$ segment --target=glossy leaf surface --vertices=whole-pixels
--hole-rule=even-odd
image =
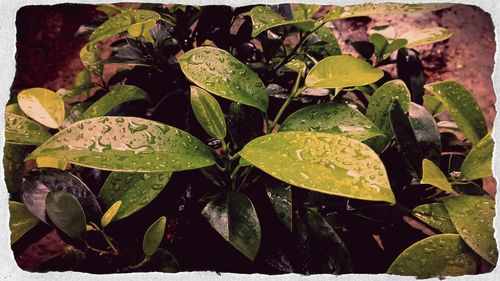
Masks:
[[[462,174],[465,178],[470,179],[475,179],[488,177],[493,175],[492,168],[492,163],[494,143],[490,133],[489,133],[474,146],[469,153],[462,164],[461,169]]]
[[[190,95],[191,106],[195,114],[196,118],[205,131],[212,137],[220,140],[225,138],[226,134],[226,125],[223,112],[219,104],[215,98],[210,94],[204,90],[195,86],[191,86],[191,90]]]
[[[230,54],[224,50],[212,47],[205,46],[196,48],[182,55],[178,60],[182,70],[189,80],[201,88],[209,92],[227,99],[258,108],[262,111],[266,111],[268,106],[268,95],[264,85],[256,73],[247,66],[235,58]]]
[[[429,203],[431,204],[426,204],[415,207],[412,211],[413,215],[429,225],[435,229],[443,233],[457,233],[457,231],[443,203]]]
[[[121,201],[122,203],[113,220],[119,220],[129,216],[143,208],[153,200],[163,189],[169,180],[172,173],[170,172],[158,173],[125,173],[113,172],[108,177],[104,183],[100,191],[99,196],[105,206],[109,208],[117,201]]]
[[[44,156],[42,157],[38,157],[35,159],[38,168],[54,168],[58,169],[63,170],[66,168],[67,164],[65,161],[62,161],[52,157]]]
[[[429,27],[431,28],[418,29],[412,30],[401,35],[400,38],[405,39],[408,41],[406,45],[407,48],[413,48],[421,45],[433,43],[445,40],[451,37],[453,33],[449,30],[445,28],[441,27]]]
[[[261,230],[259,221],[254,207],[251,201],[244,193],[229,191],[228,193],[224,193],[217,196],[208,203],[203,210],[202,214],[216,231],[228,242],[249,259],[253,260],[257,254],[260,246],[261,238]]]
[[[475,274],[477,267],[477,257],[467,246],[457,234],[442,234],[429,237],[414,244],[401,253],[392,264],[387,272],[389,274],[411,276],[416,276],[419,278],[426,278],[446,276],[457,276],[471,274]]]
[[[361,113],[345,104],[331,103],[326,103],[308,106],[296,111],[286,118],[280,127],[279,131],[307,131],[324,132],[341,135],[362,141],[377,136],[383,136],[383,132],[379,129],[366,117]]]
[[[24,90],[19,93],[17,99],[20,107],[27,116],[47,127],[52,128],[58,128],[61,126],[64,119],[64,103],[60,96],[54,92],[43,88],[29,88],[31,89]]]
[[[394,203],[394,197],[387,176],[384,165],[373,150],[359,141],[345,137],[321,132],[279,132],[254,139],[240,151],[240,155],[253,165],[274,177],[290,184],[315,191],[352,198],[374,201],[383,201]]]
[[[98,74],[96,75],[101,75],[103,70],[103,66],[102,65],[98,63],[101,59],[100,52],[98,47],[97,44],[93,43],[88,43],[81,49],[79,54],[81,62],[85,67],[87,69],[92,72]]]
[[[451,193],[453,190],[451,185],[448,181],[447,178],[438,166],[428,159],[423,159],[422,165],[423,177],[421,181],[422,184],[429,184],[438,188],[446,192]]]
[[[78,165],[106,170],[126,172],[157,172],[187,170],[210,166],[214,164],[212,153],[209,148],[200,141],[183,131],[158,122],[134,117],[98,117],[77,122],[62,130],[29,155],[30,159],[42,156],[49,156]]]
[[[472,143],[478,143],[487,133],[487,128],[485,119],[477,103],[470,92],[460,84],[454,81],[445,81],[436,83],[426,84],[424,87],[438,97],[446,107],[461,130]]]
[[[314,27],[314,20],[308,20],[310,19],[300,17],[289,20],[283,17],[277,13],[273,11],[270,7],[262,6],[256,6],[250,10],[250,14],[252,21],[252,32],[251,36],[255,37],[264,31],[270,29],[274,27],[286,25],[299,25],[306,30]]]
[[[10,245],[14,244],[17,241],[31,229],[38,224],[39,220],[30,213],[25,207],[22,203],[17,202],[13,201],[9,201],[9,208],[10,214],[9,227],[11,232],[10,235]]]
[[[366,85],[378,81],[383,75],[383,71],[374,68],[366,62],[360,59],[347,55],[339,55],[337,56],[331,56],[324,59],[317,63],[309,72],[305,81],[305,85],[310,88],[341,88]]]
[[[29,154],[32,149],[31,147],[23,145],[18,145],[6,143],[3,150],[3,160],[4,178],[7,189],[10,194],[16,194],[21,187],[22,183],[22,179],[24,171],[24,161],[25,157]]]
[[[166,217],[162,216],[151,225],[147,230],[144,236],[143,242],[142,247],[143,245],[143,251],[146,256],[151,256],[155,253],[159,246],[163,238],[165,232],[166,222]]]
[[[114,108],[120,104],[128,101],[137,100],[142,100],[150,98],[147,93],[141,89],[135,86],[131,85],[121,85],[114,88],[108,93],[94,103],[84,111],[80,118],[82,120],[105,115]]]
[[[106,227],[109,223],[113,221],[116,216],[116,215],[119,210],[122,203],[123,202],[119,200],[112,204],[111,206],[103,215],[101,219],[101,225],[102,227]]]
[[[81,205],[75,197],[69,193],[63,191],[55,190],[56,191],[51,191],[47,194],[46,203],[46,208],[47,214],[53,224],[71,238],[80,240],[85,238],[86,231],[86,217]]]
[[[291,233],[292,229],[292,187],[284,183],[270,182],[266,184],[266,193],[270,201],[273,208],[277,215],[280,220]]]
[[[426,108],[411,101],[409,109],[409,114],[408,118],[410,122],[421,152],[422,156],[431,160],[437,163],[440,157],[442,148],[441,147],[441,136],[434,118],[428,111]]]
[[[494,236],[493,219],[495,215],[495,201],[486,197],[478,196],[461,195],[459,196],[448,197],[443,200],[450,217],[458,232],[468,246],[483,258],[493,265],[495,265],[498,259],[498,251]]]
[[[22,116],[9,113],[5,113],[5,134],[6,142],[11,144],[32,145],[39,145],[45,142],[52,136],[44,127],[37,123],[27,118]]]
[[[423,98],[425,108],[434,116],[436,116],[446,110],[446,108],[444,105],[437,97],[433,96],[425,95]]]

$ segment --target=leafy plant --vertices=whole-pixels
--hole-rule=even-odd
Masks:
[[[98,27],[88,27],[90,38],[79,54],[85,69],[78,76],[72,89],[51,90],[38,88],[22,90],[6,108],[5,176],[10,195],[12,246],[37,229],[38,221],[53,226],[78,255],[65,255],[47,269],[104,272],[200,270],[276,273],[320,273],[379,272],[426,277],[479,273],[478,259],[495,265],[498,257],[493,236],[494,201],[483,193],[480,179],[491,175],[492,140],[483,116],[470,92],[455,80],[426,84],[418,54],[411,47],[449,39],[451,32],[443,27],[415,30],[399,36],[388,26],[372,28],[367,41],[350,42],[360,56],[342,54],[335,36],[326,24],[333,20],[353,17],[443,9],[448,5],[387,3],[335,7],[321,15],[318,5],[295,5],[231,7],[142,4],[139,9],[105,4],[96,7],[107,16]],[[448,110],[466,139],[461,143],[474,145],[463,153],[443,145],[435,115]],[[111,39],[112,55],[103,59],[98,50],[104,39]],[[378,67],[396,63],[398,77],[390,77]],[[109,64],[125,66],[105,79]],[[23,176],[24,163],[34,162],[39,166]],[[417,224],[432,234],[429,238],[413,227]]]

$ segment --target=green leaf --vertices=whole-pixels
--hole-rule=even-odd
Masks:
[[[159,246],[163,238],[165,232],[166,222],[166,217],[162,216],[151,225],[147,230],[144,236],[143,241],[143,251],[146,256],[151,256],[155,253]]]
[[[20,116],[26,117],[24,113],[18,103],[14,103],[7,105],[5,108],[5,113],[9,113]]]
[[[414,13],[439,10],[450,7],[452,4],[431,3],[419,4],[396,3],[392,2],[388,2],[386,3],[370,3],[350,5],[342,7],[337,7],[325,16],[324,20],[331,20],[367,16],[383,16],[395,14]]]
[[[418,206],[412,210],[413,215],[435,229],[443,233],[457,233],[457,231],[443,203],[431,203]]]
[[[303,29],[308,30],[314,28],[315,21],[313,20],[298,18],[290,20],[284,18],[269,7],[265,6],[256,6],[250,10],[250,14],[252,21],[252,32],[251,36],[255,37],[264,31],[276,27],[286,25],[299,25]]]
[[[409,114],[408,118],[410,122],[421,152],[422,156],[431,160],[438,164],[441,153],[441,137],[435,120],[433,116],[422,106],[412,102],[411,101],[409,109]],[[420,162],[418,165],[420,166]]]
[[[187,170],[210,166],[215,163],[211,150],[202,142],[185,132],[161,123],[145,119],[133,117],[97,117],[76,122],[59,132],[29,155],[28,159],[44,156],[49,156],[81,166],[105,170],[125,172],[158,172]]]
[[[98,75],[102,75],[103,67],[102,65],[98,63],[101,59],[100,51],[96,43],[87,43],[80,51],[79,55],[82,63],[85,67],[85,68],[94,73]]]
[[[317,37],[322,41],[327,44],[314,44],[307,47],[307,51],[314,52],[323,53],[320,51],[324,50],[328,56],[338,55],[342,54],[339,44],[336,38],[331,29],[325,26],[323,26],[314,32]]]
[[[223,140],[226,135],[226,125],[224,115],[218,102],[214,97],[204,90],[195,86],[191,86],[191,92],[190,96],[191,106],[194,112],[196,118],[205,131],[212,137],[218,139]]]
[[[111,4],[97,4],[96,10],[100,11],[104,13],[109,17],[111,17],[117,14],[122,12],[124,9],[125,8],[118,7]]]
[[[409,42],[406,45],[407,48],[413,48],[417,46],[443,41],[451,37],[454,34],[449,30],[442,27],[429,27],[431,28],[418,29],[407,32],[400,36],[401,39],[405,39]]]
[[[300,73],[301,73],[303,77],[303,73],[304,74],[306,69],[306,65],[305,62],[302,61],[297,59],[292,59],[291,61],[285,64],[285,67],[295,72]]]
[[[390,56],[391,53],[404,47],[407,46],[407,40],[405,39],[396,39],[389,43],[384,50],[384,54],[383,59],[384,59]]]
[[[389,43],[387,39],[382,35],[377,33],[374,33],[369,36],[369,42],[373,44],[375,48],[374,50],[375,54],[377,57],[381,57],[384,53],[385,50]]]
[[[150,98],[147,93],[141,89],[135,86],[131,85],[121,85],[112,89],[112,90],[90,106],[84,112],[80,117],[81,120],[96,117],[102,116],[104,115],[120,104],[128,101],[137,100],[142,100]]]
[[[179,63],[184,74],[195,84],[201,88],[218,96],[247,105],[255,107],[264,112],[268,109],[268,95],[264,85],[258,75],[247,66],[235,58],[229,53],[221,49],[210,47],[199,47],[185,53],[178,58]]]
[[[366,85],[378,81],[383,75],[383,71],[374,68],[366,62],[360,59],[347,55],[339,55],[337,56],[331,56],[324,59],[317,63],[309,72],[305,81],[305,85],[310,88],[341,88]]]
[[[65,112],[64,107],[64,103],[60,96],[54,92],[43,88],[31,88],[21,91],[18,95],[17,99],[20,107],[27,116],[44,125],[50,128],[59,128],[62,124]]]
[[[37,167],[40,168],[54,168],[58,169],[63,170],[66,168],[67,164],[65,161],[62,161],[52,157],[46,156],[42,157],[38,157],[35,159],[37,164]]]
[[[230,191],[229,192],[218,195],[208,203],[202,211],[202,214],[216,231],[227,241],[248,258],[253,260],[257,254],[260,246],[261,238],[261,231],[260,224],[254,206],[250,200],[244,193]]]
[[[104,213],[101,219],[101,225],[102,227],[106,227],[108,224],[114,220],[119,210],[122,203],[122,201],[118,200]]]
[[[444,81],[442,82],[427,84],[423,87],[432,92],[444,104],[451,114],[454,120],[467,138],[474,144],[480,141],[487,133],[487,126],[483,115],[477,103],[470,92],[460,84],[454,81]]]
[[[63,191],[55,190],[48,193],[46,199],[46,211],[48,216],[54,225],[71,238],[79,240],[84,239],[86,232],[86,217],[81,205],[73,195]]]
[[[354,139],[332,134],[319,132],[280,132],[259,137],[248,144],[238,153],[253,165],[276,178],[292,185],[315,191],[352,198],[374,201],[385,201],[391,203],[395,201],[387,176],[384,165],[374,151],[364,144]]]
[[[486,136],[477,143],[476,143],[467,156],[461,166],[461,171],[463,176],[467,179],[477,179],[482,178],[489,177],[493,175],[492,170],[492,162],[494,143],[490,132]]]
[[[266,182],[265,186],[267,195],[275,212],[280,220],[289,231],[292,232],[292,189],[291,185],[286,184],[282,182],[274,181],[270,182]],[[240,162],[245,158],[241,158]]]
[[[294,6],[293,13],[293,18],[297,20],[305,20],[311,18],[321,7],[321,5],[315,4],[297,4]]]
[[[374,125],[382,130],[387,138],[379,138],[371,140],[367,143],[376,151],[380,151],[387,145],[394,135],[391,125],[390,118],[390,108],[393,100],[397,98],[405,113],[408,112],[411,98],[410,93],[405,84],[402,80],[394,80],[387,82],[376,90],[372,96],[366,111],[366,116],[372,121]]]
[[[12,245],[16,242],[30,230],[38,224],[39,220],[30,213],[25,207],[22,203],[17,202],[13,201],[9,201],[9,208],[10,214],[9,227],[11,232],[10,237],[11,240],[10,243]]]
[[[444,198],[443,200],[450,217],[458,232],[467,245],[479,255],[493,265],[497,264],[498,256],[498,251],[494,236],[493,219],[495,215],[495,201],[486,197],[462,195]]]
[[[3,159],[4,177],[7,189],[10,194],[16,194],[22,185],[24,169],[24,161],[25,157],[29,154],[32,148],[28,146],[6,143],[3,150]]]
[[[32,145],[39,145],[43,143],[49,139],[51,135],[44,127],[37,123],[25,117],[8,113],[6,113],[5,116],[6,125],[5,126],[5,132],[6,142],[11,144]]]
[[[141,22],[130,25],[127,30],[130,36],[137,37],[146,36],[144,37],[148,38],[148,35],[147,35],[156,23],[156,19],[152,19],[144,22]]]
[[[155,252],[150,258],[144,265],[140,267],[140,271],[147,272],[159,272],[172,273],[179,272],[179,266],[177,261],[173,255],[168,251],[159,247]]]
[[[129,11],[123,11],[122,13],[115,15],[111,17],[98,27],[96,29],[90,36],[89,43],[94,44],[98,42],[108,38],[114,35],[127,31],[128,27],[136,23],[145,22],[149,20],[160,20],[160,15],[154,11],[146,10],[131,10]]]
[[[451,185],[448,181],[447,178],[438,166],[428,159],[424,159],[422,162],[422,166],[423,176],[420,184],[429,184],[438,188],[446,192],[451,193],[453,190]]]
[[[459,276],[463,275],[476,274],[478,260],[476,255],[472,252],[457,234],[441,234],[432,236],[417,242],[409,247],[399,255],[389,268],[387,272],[389,274],[411,276],[415,276],[419,278],[425,278],[451,276]]]
[[[368,119],[364,115],[358,111],[345,104],[333,103],[326,103],[308,106],[296,111],[287,117],[280,127],[279,131],[308,131],[323,132],[342,135],[351,138],[362,141],[377,136],[383,136],[383,132],[379,129]]]
[[[117,201],[121,201],[122,203],[114,218],[115,221],[125,218],[140,210],[152,201],[163,189],[168,182],[173,172],[155,173],[123,173],[113,172],[108,177],[104,183],[99,193],[99,197],[104,205],[109,208]]]
[[[441,100],[434,96],[425,95],[423,96],[424,104],[425,108],[434,116],[436,116],[445,111],[446,109],[445,105],[441,102]]]

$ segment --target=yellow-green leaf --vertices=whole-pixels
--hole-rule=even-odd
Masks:
[[[453,190],[451,185],[447,178],[438,166],[436,166],[431,160],[425,159],[422,162],[423,177],[420,184],[429,184],[438,188],[446,192],[451,193]]]
[[[429,225],[435,229],[443,233],[457,233],[457,231],[443,203],[431,203],[429,204],[425,204],[415,207],[412,211],[413,215]]]
[[[9,208],[10,214],[9,227],[11,232],[10,237],[11,241],[10,242],[11,245],[17,241],[31,229],[38,224],[39,220],[30,213],[25,207],[22,203],[17,202],[13,201],[9,201]]]
[[[385,201],[391,203],[395,201],[384,165],[374,151],[359,141],[342,136],[319,132],[279,132],[260,137],[251,141],[240,151],[240,155],[253,165],[276,178],[293,185],[315,191],[352,198],[374,201]]]
[[[160,244],[163,239],[164,234],[166,225],[166,217],[162,216],[151,225],[147,230],[144,236],[143,241],[143,251],[146,256],[152,256],[158,248]]]
[[[226,125],[223,112],[219,104],[215,98],[210,94],[204,90],[200,88],[195,86],[191,86],[190,91],[190,99],[192,108],[196,118],[205,131],[212,137],[218,139],[223,140],[226,135]]]
[[[275,12],[269,7],[265,6],[256,6],[250,10],[250,14],[252,21],[252,37],[256,37],[262,32],[271,28],[286,25],[300,25],[301,28],[306,29],[312,29],[315,23],[314,20],[305,19],[301,17],[290,20],[287,19]]]
[[[434,96],[425,95],[423,96],[424,104],[425,108],[434,116],[438,115],[446,110],[446,108],[442,102],[441,101],[441,100]]]
[[[133,24],[128,27],[127,31],[131,36],[136,37],[147,36],[146,34],[149,32],[156,23],[156,19],[154,19],[143,22],[140,22]]]
[[[87,43],[80,51],[79,55],[82,63],[85,67],[87,69],[92,72],[96,73],[97,75],[101,75],[103,70],[103,66],[102,65],[98,63],[101,59],[100,52],[98,47],[96,43]]]
[[[463,176],[467,179],[477,179],[492,176],[492,162],[494,142],[489,132],[485,137],[475,144],[465,159],[461,166],[461,171]]]
[[[401,39],[405,39],[408,41],[406,45],[407,48],[413,48],[417,46],[443,41],[451,37],[454,34],[449,30],[442,27],[429,27],[431,28],[417,29],[407,32],[400,36]]]
[[[109,223],[113,221],[120,208],[122,201],[118,200],[104,213],[101,219],[101,225],[102,227],[106,227]]]
[[[41,157],[37,157],[36,159],[37,167],[40,168],[54,168],[58,169],[63,170],[65,169],[67,165],[66,161],[64,161],[48,156],[43,156]]]
[[[6,142],[11,144],[32,145],[39,145],[45,142],[52,136],[44,127],[37,123],[27,118],[22,116],[9,113],[5,113],[5,132]]]
[[[31,88],[21,91],[18,95],[17,99],[20,107],[27,116],[42,124],[50,128],[59,128],[62,124],[65,114],[64,103],[60,96],[54,92],[50,90],[42,88]]]

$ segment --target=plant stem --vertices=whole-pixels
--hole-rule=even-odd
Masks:
[[[112,250],[115,255],[118,255],[119,253],[117,249],[111,241],[111,237],[110,237],[106,234],[102,228],[101,228],[96,224],[92,222],[89,222],[89,225],[93,226],[97,231],[99,231],[108,245]],[[87,245],[88,247],[88,244]]]
[[[303,91],[307,87],[303,87],[299,88],[298,85],[300,84],[302,72],[301,70],[298,74],[293,88],[287,99],[280,109],[272,123],[267,130],[269,134],[273,131],[280,118],[293,99],[295,97]]]
[[[150,260],[150,256],[145,256],[145,258],[139,263],[135,265],[129,266],[125,269],[127,270],[131,270],[139,268],[145,264]]]

